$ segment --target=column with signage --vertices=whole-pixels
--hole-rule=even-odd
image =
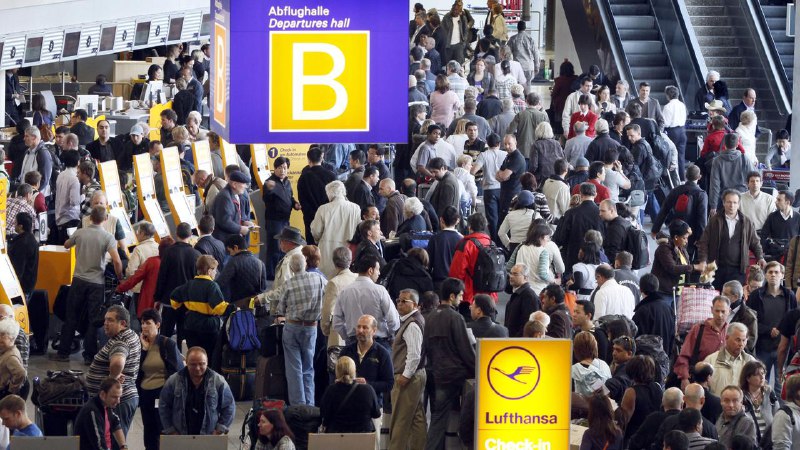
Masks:
[[[494,450],[513,448],[537,450],[559,450],[569,448],[571,390],[572,340],[484,339],[479,339],[478,344],[478,364],[476,376],[476,414],[475,423],[476,433],[475,448]]]
[[[270,167],[268,159],[268,149],[266,144],[251,144],[251,157],[252,167],[259,189],[263,189],[263,185],[271,175]]]
[[[116,161],[112,160],[103,162],[98,165],[101,186],[106,194],[108,205],[108,214],[117,218],[124,231],[125,235],[124,243],[126,248],[138,243],[136,236],[130,221],[128,213],[123,202],[123,196]]]
[[[161,152],[161,172],[165,188],[165,192],[170,209],[176,226],[183,222],[188,223],[193,229],[197,229],[197,222],[194,213],[194,205],[190,204],[187,198],[182,176],[180,162],[180,158],[177,147],[166,147]]]
[[[169,228],[157,199],[154,178],[155,175],[149,153],[134,155],[134,170],[137,183],[137,191],[139,200],[139,204],[145,218],[155,226],[157,237],[162,238],[170,235]]]

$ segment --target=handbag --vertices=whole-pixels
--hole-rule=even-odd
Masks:
[[[343,407],[347,402],[354,392],[358,384],[355,382],[353,382],[350,389],[339,405],[334,414],[334,416],[338,415],[341,411]],[[319,428],[319,433],[326,433],[326,427],[323,423]]]
[[[712,316],[711,312],[713,300],[720,292],[712,288],[706,288],[698,286],[683,286],[680,296],[677,312],[677,334],[683,335],[689,332],[693,325],[703,322]]]
[[[37,113],[39,114],[42,123],[38,127],[40,133],[42,142],[52,142],[55,136],[53,132],[52,126],[48,125],[45,121],[43,115],[38,111],[34,113],[34,118]]]

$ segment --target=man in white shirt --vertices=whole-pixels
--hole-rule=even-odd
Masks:
[[[579,103],[579,99],[581,95],[585,94],[589,96],[591,100],[590,109],[594,111],[596,103],[595,96],[591,92],[593,84],[592,80],[587,76],[580,80],[580,89],[570,94],[567,98],[561,120],[563,129],[565,134],[568,134],[572,114],[580,110]]]
[[[674,144],[677,150],[678,164],[678,173],[682,180],[685,180],[685,151],[687,140],[685,125],[687,118],[687,110],[685,105],[679,98],[680,95],[677,87],[673,86],[667,86],[665,90],[667,99],[667,103],[662,110],[662,115],[664,119],[664,127],[668,137]]]
[[[632,292],[626,287],[618,284],[614,277],[614,270],[608,264],[602,264],[595,270],[595,276],[598,286],[594,293],[595,317],[600,318],[604,316],[614,314],[623,315],[632,320],[634,312],[635,302]]]
[[[761,230],[770,213],[776,210],[775,198],[771,195],[761,191],[762,183],[762,178],[759,172],[754,171],[747,173],[748,192],[741,194],[740,207],[742,214],[752,221],[756,231]]]
[[[709,389],[712,394],[719,395],[724,388],[729,385],[736,385],[739,380],[741,371],[744,365],[748,362],[756,360],[754,357],[746,353],[744,349],[747,343],[747,327],[740,323],[735,322],[728,325],[727,329],[725,345],[718,351],[711,354],[705,358],[704,362],[712,366],[714,370],[714,374],[709,383]]]

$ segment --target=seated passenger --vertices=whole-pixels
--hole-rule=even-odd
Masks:
[[[274,409],[272,410],[263,410],[258,413],[258,439],[255,446],[255,450],[295,450],[294,439],[294,434],[286,422],[283,413],[279,410]]]
[[[0,320],[0,396],[10,393],[14,394],[18,394],[26,380],[27,373],[22,361],[21,355],[15,344],[20,328],[16,320]]]
[[[375,391],[369,384],[356,383],[356,368],[354,360],[344,355],[339,358],[336,367],[336,382],[328,387],[323,396],[320,407],[322,422],[326,433],[370,433],[375,431],[372,419],[382,417]]]
[[[0,400],[0,415],[3,425],[12,431],[12,436],[23,437],[42,437],[43,433],[36,424],[32,422],[26,413],[26,402],[22,397],[12,394]]]
[[[80,450],[106,450],[112,448],[112,440],[116,440],[119,449],[127,449],[126,439],[118,416],[114,409],[119,405],[122,394],[122,387],[119,381],[113,378],[105,378],[100,385],[98,395],[90,399],[81,409],[74,423],[74,434],[80,437]]]

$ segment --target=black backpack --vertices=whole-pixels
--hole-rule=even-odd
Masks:
[[[669,144],[663,136],[659,132],[653,136],[651,148],[654,159],[660,163],[662,171],[660,175],[666,175],[668,171],[670,156],[670,148]]]
[[[647,233],[631,225],[628,228],[626,232],[626,250],[633,256],[632,269],[636,270],[641,269],[651,264],[650,258]]]
[[[506,261],[504,252],[490,241],[490,245],[484,246],[478,240],[470,237],[470,241],[475,245],[478,250],[478,254],[472,275],[473,281],[473,291],[477,293],[484,292],[500,292],[505,290],[507,279],[505,268]]]

